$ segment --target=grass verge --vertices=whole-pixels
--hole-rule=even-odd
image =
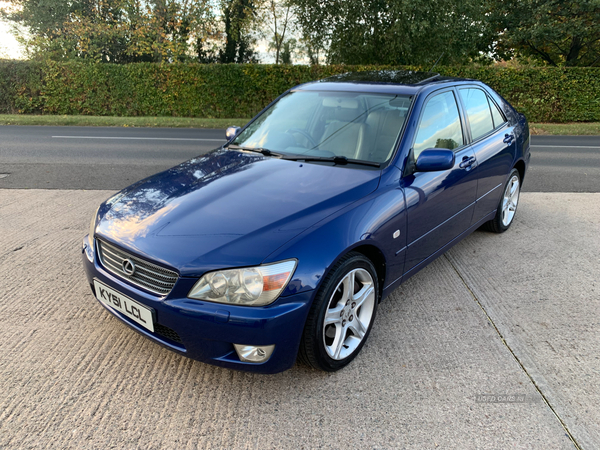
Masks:
[[[229,126],[243,126],[250,120],[245,118],[222,119],[198,118],[168,117],[123,117],[103,116],[49,115],[14,115],[0,114],[0,125],[35,125],[58,126],[94,126],[117,127],[156,127],[179,128],[208,128],[223,129]]]
[[[251,119],[245,118],[219,119],[201,118],[166,117],[124,117],[100,116],[42,115],[12,115],[0,114],[0,125],[35,125],[58,126],[97,126],[120,127],[156,127],[179,128],[210,128],[223,129],[229,126],[243,126]],[[589,123],[567,123],[563,124],[547,123],[530,123],[532,135],[600,135],[600,122],[591,122]]]
[[[563,124],[547,123],[530,123],[531,135],[600,135],[600,122],[582,122],[580,123],[567,123]]]

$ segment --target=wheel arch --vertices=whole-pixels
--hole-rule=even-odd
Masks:
[[[378,301],[381,302],[386,273],[386,260],[384,255],[379,248],[374,245],[368,244],[363,244],[348,250],[345,254],[340,256],[340,258],[351,252],[355,252],[360,253],[372,262],[376,270],[378,282]]]
[[[514,168],[519,172],[520,180],[521,184],[523,184],[523,182],[525,174],[526,168],[525,163],[522,159],[517,161],[513,167]]]

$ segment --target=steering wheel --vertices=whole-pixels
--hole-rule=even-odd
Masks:
[[[318,145],[314,140],[310,134],[306,131],[299,128],[291,128],[286,131],[286,133],[292,134],[296,133],[302,135],[308,142],[312,147],[313,148],[317,147]]]

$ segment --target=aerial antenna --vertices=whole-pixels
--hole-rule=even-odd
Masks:
[[[428,72],[431,72],[439,62],[443,56],[445,52],[442,52],[442,53],[439,58],[438,58],[434,64],[429,70]]]

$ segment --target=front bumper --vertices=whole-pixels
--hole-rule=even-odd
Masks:
[[[97,280],[155,311],[155,331],[151,332],[118,311],[100,302],[109,311],[139,333],[175,352],[196,360],[232,369],[264,373],[276,373],[289,369],[294,365],[303,329],[312,299],[313,290],[278,299],[274,304],[263,307],[247,307],[206,302],[187,298],[187,294],[197,279],[180,277],[169,295],[162,297],[147,292],[108,272],[98,261],[96,250],[86,236],[83,241],[82,258],[88,282],[94,292],[93,279]],[[240,361],[233,344],[253,345],[258,346],[275,345],[274,352],[267,361],[259,364]],[[94,262],[90,262],[86,252],[91,256]]]

